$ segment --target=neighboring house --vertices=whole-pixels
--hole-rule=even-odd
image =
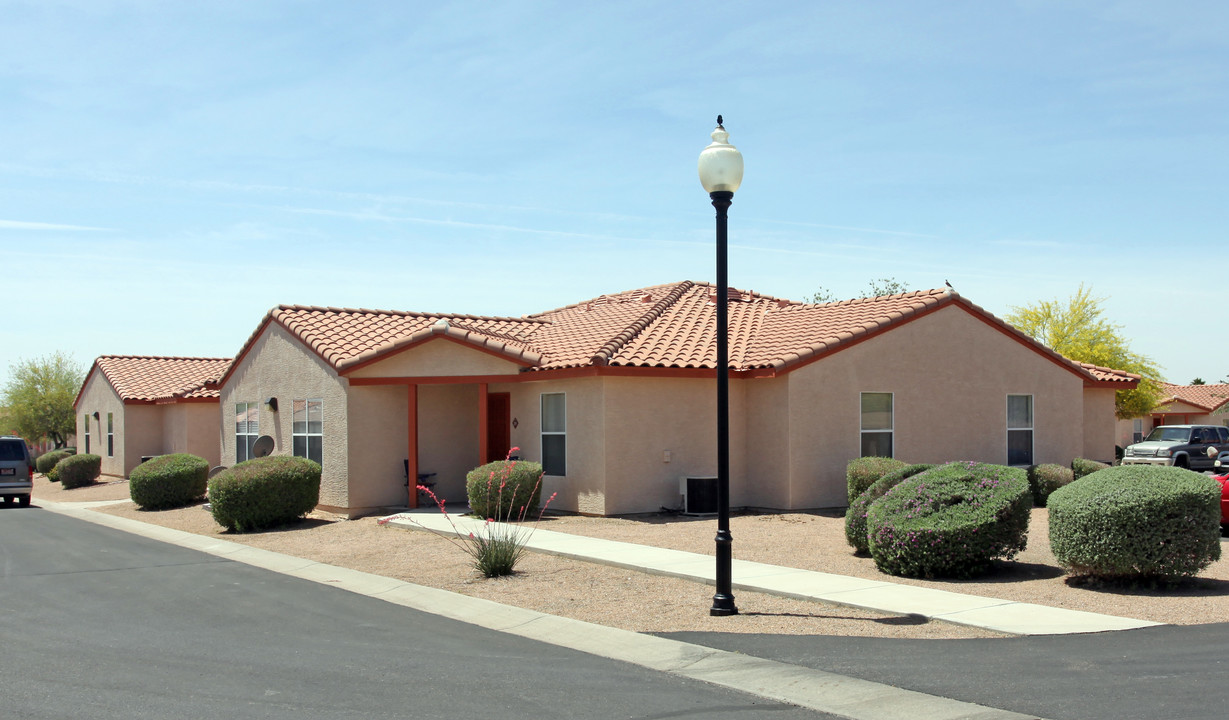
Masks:
[[[104,355],[94,362],[74,403],[77,420],[77,452],[98,454],[102,457],[101,473],[125,478],[145,457],[178,452],[191,453],[205,458],[212,467],[220,464],[219,398],[217,389],[208,385],[225,371],[231,359]]]
[[[223,458],[227,465],[247,458],[258,435],[269,435],[277,453],[309,456],[323,463],[321,507],[353,515],[417,501],[405,478],[433,472],[438,492],[463,508],[465,471],[517,448],[516,455],[545,465],[544,496],[557,491],[554,509],[604,515],[639,513],[679,507],[679,478],[715,475],[715,289],[705,283],[684,282],[618,293],[528,317],[492,317],[279,305],[266,315],[220,380]],[[1114,452],[1114,391],[1135,387],[1138,376],[1071,362],[947,289],[820,305],[801,304],[749,292],[730,291],[731,505],[779,509],[846,506],[845,466],[860,454],[886,454],[917,463],[967,459],[998,463],[1069,463],[1076,455],[1110,461]]]
[[[1119,421],[1117,428],[1117,445],[1124,447],[1141,440],[1153,429],[1160,425],[1205,424],[1229,426],[1229,384],[1179,385],[1161,382],[1162,399],[1148,417]]]

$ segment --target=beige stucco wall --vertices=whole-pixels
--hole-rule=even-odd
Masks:
[[[100,371],[94,371],[90,375],[75,408],[76,434],[80,444],[76,451],[85,454],[85,415],[89,416],[89,426],[90,447],[88,452],[101,456],[101,472],[105,475],[123,477],[139,462],[139,456],[130,464],[126,462],[125,439],[131,434],[125,431],[125,408],[116,392]],[[113,413],[114,429],[114,453],[110,458],[107,454],[106,430],[108,413]],[[99,412],[99,421],[93,418],[93,412]]]
[[[345,381],[337,377],[328,365],[279,326],[271,323],[260,335],[236,367],[221,390],[221,463],[228,466],[236,463],[236,403],[253,402],[260,404],[259,434],[271,436],[275,442],[274,455],[292,455],[292,400],[323,399],[322,479],[319,504],[333,508],[349,508],[351,491],[348,458],[348,406]],[[278,398],[279,410],[273,413],[263,404],[268,397]]]
[[[1111,388],[1085,388],[1084,393],[1084,442],[1081,457],[1111,464],[1115,458],[1117,419],[1115,413],[1115,391]]]
[[[163,440],[161,453],[189,453],[204,458],[211,468],[221,464],[220,404],[216,402],[187,402],[157,406],[161,411],[163,424],[162,435]]]
[[[559,493],[550,509],[597,514],[611,514],[607,508],[605,468],[605,444],[603,423],[604,379],[597,376],[571,379],[540,382],[494,384],[489,387],[490,392],[506,392],[510,393],[511,413],[515,426],[511,431],[511,445],[520,448],[518,455],[528,461],[541,462],[541,394],[549,392],[565,392],[566,476],[544,476],[541,494],[544,500],[554,493]]]
[[[419,471],[423,473],[434,472],[435,492],[444,496],[456,507],[466,508],[465,478],[468,472],[481,464],[480,452],[479,389],[476,384],[419,385]]]
[[[790,500],[793,507],[830,507],[847,505],[844,471],[848,461],[860,455],[860,392],[894,392],[894,449],[896,458],[911,462],[939,462],[971,460],[1001,464],[1006,462],[1006,398],[1009,393],[1034,395],[1034,462],[1067,464],[1084,449],[1083,379],[954,306],[950,306],[790,373]]]
[[[764,508],[780,508],[807,507],[795,504],[790,481],[792,441],[794,434],[790,432],[791,415],[790,376],[744,381],[737,384],[746,386],[746,492],[742,504]]]
[[[714,379],[684,379],[609,377],[604,379],[606,512],[610,514],[640,513],[680,507],[680,478],[688,476],[715,476],[717,472],[716,384]],[[733,506],[755,504],[746,482],[746,383],[733,381],[730,388],[730,501]]]
[[[440,337],[420,344],[375,363],[360,368],[347,375],[356,378],[391,377],[435,377],[458,376],[513,375],[519,371],[519,366],[512,362]]]
[[[405,482],[403,461],[408,455],[408,389],[404,386],[350,386],[349,391],[348,427],[349,431],[349,474],[351,481],[350,501],[354,509],[369,509],[388,506],[405,507],[409,497]]]

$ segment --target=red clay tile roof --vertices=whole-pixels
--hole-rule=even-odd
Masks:
[[[1229,384],[1179,385],[1168,383],[1162,383],[1162,387],[1165,398],[1161,404],[1178,400],[1212,412],[1229,402]]]
[[[186,399],[217,399],[220,392],[212,382],[218,378],[228,369],[231,358],[172,357],[105,355],[97,358],[86,380],[96,371],[100,371],[123,402],[150,402]]]
[[[520,364],[523,372],[592,367],[715,369],[716,341],[715,289],[711,284],[686,281],[617,293],[521,318],[293,306],[283,305],[270,311],[238,355],[241,359],[270,322],[284,327],[341,374],[439,334],[496,354]],[[803,304],[730,288],[730,367],[736,371],[775,373],[818,358],[950,304],[957,305],[1093,385],[1135,386],[1138,376],[1074,362],[1045,347],[947,288],[819,305]]]
[[[1138,374],[1128,372],[1081,362],[1079,365],[1089,372],[1100,381],[1111,383],[1138,383],[1142,376]]]

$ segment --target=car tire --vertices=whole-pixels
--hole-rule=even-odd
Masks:
[[[1177,458],[1174,462],[1174,467],[1189,469],[1189,464],[1187,458],[1185,456]]]
[[[24,508],[30,506],[31,501],[31,497],[29,495],[19,496],[18,500],[19,506]]]

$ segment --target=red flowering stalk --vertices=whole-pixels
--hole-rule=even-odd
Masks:
[[[445,501],[426,486],[420,485],[416,487],[432,499],[453,528],[453,534],[439,533],[414,520],[413,515],[398,515],[383,519],[378,523],[385,524],[394,517],[405,519],[444,537],[472,557],[474,567],[486,577],[496,577],[511,574],[525,551],[525,547],[550,503],[557,496],[553,493],[540,508],[533,527],[527,532],[520,526],[540,487],[543,473],[538,473],[534,486],[517,510],[516,496],[519,489],[516,483],[510,483],[512,471],[518,463],[510,458],[520,448],[514,447],[509,450],[506,463],[497,478],[494,469],[489,473],[486,484],[487,508],[492,510],[494,517],[488,517],[479,533],[460,531],[445,508]],[[494,505],[490,502],[493,492],[496,500]],[[504,503],[504,492],[510,493]]]

